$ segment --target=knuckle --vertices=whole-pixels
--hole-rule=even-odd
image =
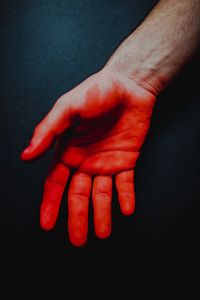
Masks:
[[[108,192],[98,192],[98,194],[97,192],[95,196],[98,200],[103,201],[110,202],[111,200],[111,194]]]

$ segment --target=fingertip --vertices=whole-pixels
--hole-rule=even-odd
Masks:
[[[40,225],[42,229],[47,231],[52,230],[55,226],[55,225],[57,218],[57,214],[51,206],[46,206],[45,207],[44,202],[41,207],[40,214]]]
[[[83,220],[75,218],[69,216],[68,221],[68,227],[69,239],[72,245],[77,247],[81,247],[85,245],[87,241],[88,227],[87,223],[87,219],[83,219]]]
[[[87,241],[87,236],[83,236],[80,232],[74,232],[73,234],[69,235],[70,241],[73,246],[77,247],[81,247],[85,245]]]
[[[52,230],[55,226],[55,217],[52,218],[51,216],[47,216],[41,215],[40,218],[40,225],[43,230],[48,231]]]
[[[40,223],[41,228],[46,231],[49,231],[53,229],[55,225],[54,223],[46,221],[47,220],[41,220]]]
[[[121,210],[124,215],[128,216],[132,215],[135,211],[135,205],[132,203],[127,203],[122,206],[124,207],[121,207]]]
[[[26,160],[30,158],[31,148],[31,146],[28,146],[28,147],[24,149],[20,155],[20,157],[22,160]]]
[[[55,223],[52,219],[52,218],[41,216],[40,219],[40,225],[43,230],[48,231],[52,230],[54,228],[55,224]]]
[[[109,228],[106,226],[101,226],[101,227],[96,229],[95,232],[96,236],[100,239],[106,239],[110,237],[111,233],[111,228]]]

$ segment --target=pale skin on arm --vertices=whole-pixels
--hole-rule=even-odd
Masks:
[[[138,84],[157,95],[173,78],[180,70],[183,65],[187,62],[199,47],[200,43],[200,0],[161,0],[155,7],[137,29],[125,40],[111,57],[106,66],[123,74]]]
[[[41,226],[47,230],[52,229],[56,222],[63,193],[70,174],[70,169],[75,170],[71,180],[68,195],[68,228],[70,240],[76,246],[83,246],[87,240],[88,222],[88,208],[90,196],[93,202],[95,232],[100,239],[110,236],[112,220],[111,216],[112,184],[115,183],[122,212],[127,215],[133,213],[135,206],[134,179],[134,168],[142,146],[149,128],[152,112],[158,93],[162,90],[193,54],[199,45],[200,27],[200,1],[194,0],[188,1],[162,0],[143,22],[119,47],[102,70],[91,76],[81,84],[58,99],[54,106],[44,119],[37,126],[29,145],[22,154],[22,159],[29,160],[37,157],[46,151],[55,139],[57,140],[54,162],[45,182],[40,218]]]

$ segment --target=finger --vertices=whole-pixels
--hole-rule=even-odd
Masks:
[[[70,92],[59,98],[51,110],[43,120],[39,123],[35,129],[29,145],[21,154],[21,158],[25,160],[33,159],[43,153],[52,143],[55,137],[60,134],[70,126],[73,118],[77,113],[77,108],[73,104]]]
[[[45,181],[44,188],[43,197],[40,212],[40,223],[42,228],[46,230],[49,230],[53,228],[56,222],[60,206],[60,201],[61,203],[63,193],[69,176],[69,170],[65,165],[60,162],[55,164],[50,173]]]
[[[111,210],[112,188],[112,177],[110,176],[97,176],[94,178],[93,185],[93,189],[92,193],[94,212],[94,219],[95,231],[96,235],[100,238],[106,238],[110,235],[111,231]]]
[[[91,188],[91,176],[80,172],[76,172],[73,176],[71,181],[69,190],[68,195],[68,225],[69,237],[72,244],[76,246],[80,246],[84,245],[87,239],[88,225],[88,211],[89,199]]]
[[[101,94],[97,83],[103,78],[100,71],[98,74],[94,75],[86,80],[82,83],[58,99],[55,104],[51,110],[47,115],[38,125],[34,131],[33,136],[28,147],[22,152],[21,157],[22,159],[27,160],[35,158],[44,152],[52,143],[55,137],[71,126],[72,122],[76,116],[80,116],[84,118],[94,118],[105,113],[109,111],[118,105],[122,101],[120,96],[123,90],[119,84],[113,82],[113,87],[111,90],[109,87],[109,82],[107,82],[108,86],[107,87],[108,91],[106,95],[104,94],[103,99]]]
[[[134,183],[134,170],[128,170],[130,171],[125,171],[121,172],[116,175],[116,186],[118,193],[118,197],[121,209],[123,213],[123,214],[128,215],[132,214],[134,212],[135,208],[135,202]]]

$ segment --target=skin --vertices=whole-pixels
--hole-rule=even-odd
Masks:
[[[77,247],[86,244],[88,228],[88,209],[90,197],[93,203],[95,232],[97,237],[106,238],[110,235],[112,222],[111,213],[112,187],[115,183],[118,194],[118,198],[122,212],[126,215],[132,214],[135,209],[134,176],[134,169],[143,143],[149,129],[152,112],[158,94],[166,85],[195,51],[199,43],[198,38],[199,34],[200,6],[199,1],[184,1],[164,0],[159,3],[145,20],[120,46],[112,56],[104,68],[58,99],[49,113],[36,127],[29,145],[23,152],[21,156],[23,160],[31,160],[45,152],[55,140],[55,153],[51,169],[45,181],[40,216],[40,222],[43,229],[50,230],[55,226],[63,193],[71,171],[72,175],[68,192],[68,230],[71,243]],[[191,42],[189,47],[186,40]]]
[[[98,238],[107,238],[111,232],[111,213],[112,185],[114,180],[119,196],[119,201],[122,212],[127,215],[133,213],[135,206],[135,198],[133,185],[134,169],[139,153],[149,127],[152,110],[155,100],[154,95],[142,89],[119,75],[104,70],[90,77],[75,89],[62,96],[56,103],[53,108],[45,118],[36,128],[30,146],[22,155],[22,159],[32,159],[44,152],[56,137],[60,137],[56,146],[56,152],[53,166],[45,182],[43,199],[41,209],[41,227],[48,230],[54,227],[57,217],[63,192],[70,173],[70,169],[76,169],[72,177],[68,193],[68,224],[69,236],[72,243],[77,246],[83,245],[86,241],[88,228],[88,208],[90,193],[93,201],[95,231]],[[116,174],[115,178],[111,177]]]

